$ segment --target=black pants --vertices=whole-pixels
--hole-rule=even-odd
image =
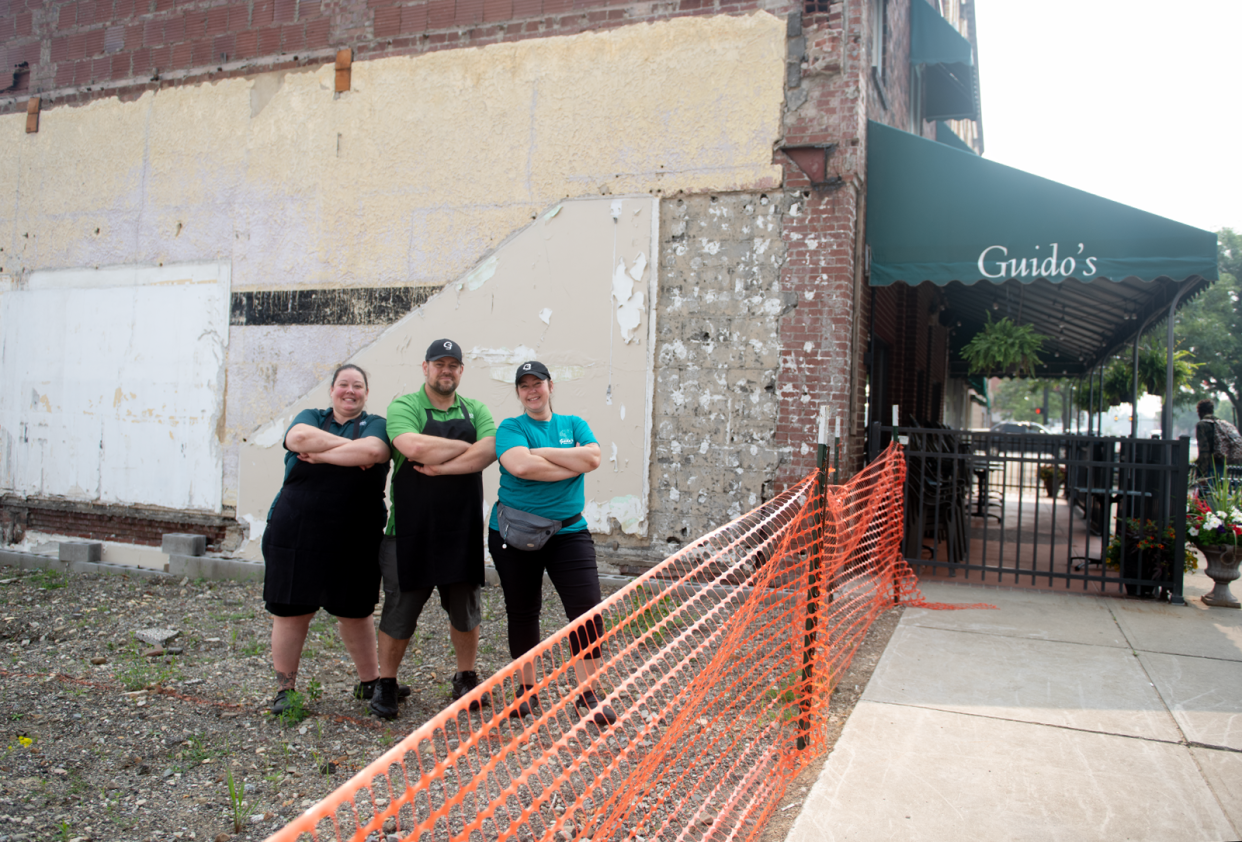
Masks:
[[[503,589],[507,617],[510,654],[514,659],[536,646],[540,640],[539,621],[542,597],[542,581],[545,570],[560,597],[568,620],[573,621],[600,603],[601,595],[593,541],[587,531],[556,534],[538,551],[522,551],[506,547],[497,530],[489,530],[488,546]],[[603,632],[602,616],[595,614],[573,629],[570,637],[571,651],[575,655],[596,643]],[[586,657],[597,658],[601,652],[596,645]]]

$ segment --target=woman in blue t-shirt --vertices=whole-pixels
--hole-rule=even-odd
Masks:
[[[594,545],[581,514],[585,504],[584,474],[600,467],[600,447],[586,422],[577,416],[553,414],[552,406],[553,383],[548,368],[536,360],[520,364],[515,377],[516,391],[525,413],[502,421],[496,432],[496,452],[500,465],[499,503],[491,511],[488,540],[490,553],[501,582],[506,607],[510,653],[515,659],[538,644],[543,574],[547,572],[571,621],[591,611],[601,600]],[[507,544],[499,532],[498,505],[562,522],[562,527],[538,550],[523,550]],[[593,719],[601,728],[616,722],[615,712],[598,698],[590,682],[600,650],[596,645],[577,662],[577,678],[582,689],[576,704],[594,712]],[[570,636],[573,655],[595,644],[603,631],[602,617],[595,613]],[[525,716],[539,703],[532,693],[510,715]],[[526,682],[518,695],[526,695],[532,685]],[[531,672],[524,681],[534,680]]]

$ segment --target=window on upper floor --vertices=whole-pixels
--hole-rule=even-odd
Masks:
[[[887,17],[887,0],[869,0],[869,21],[871,25],[871,64],[874,77],[880,83],[884,82],[885,50],[888,24]]]

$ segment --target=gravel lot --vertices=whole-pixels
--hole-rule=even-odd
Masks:
[[[414,688],[397,721],[381,723],[350,695],[355,677],[332,620],[321,613],[312,624],[298,679],[302,693],[318,693],[302,723],[285,725],[263,714],[275,689],[269,659],[270,622],[262,607],[260,584],[21,571],[0,566],[0,840],[84,840],[261,839],[344,782],[362,766],[447,705],[454,666],[444,615],[431,605],[407,655],[400,680]],[[876,623],[835,696],[834,741],[895,626],[898,613],[890,611]],[[509,663],[500,589],[486,587],[478,671],[483,678]],[[782,840],[819,763],[794,783],[763,837]],[[161,627],[179,630],[160,655],[133,635],[136,630]],[[565,618],[554,592],[545,587],[544,635],[560,627]],[[230,775],[242,805],[229,798]],[[234,835],[235,811],[243,828]]]

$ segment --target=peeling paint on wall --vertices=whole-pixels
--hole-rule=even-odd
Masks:
[[[619,260],[613,276],[612,295],[616,302],[616,318],[621,331],[623,341],[628,344],[634,342],[644,311],[644,294],[634,289],[636,281],[641,279],[646,263],[645,255],[640,254],[635,262],[633,271],[627,272],[624,260]]]
[[[616,522],[623,533],[631,535],[642,535],[645,531],[646,514],[640,496],[627,495],[612,498],[603,502],[589,501],[583,511],[583,515],[591,532],[598,534],[608,534],[613,532],[612,521]]]
[[[333,97],[333,65],[147,91],[131,100],[105,99],[55,111],[55,131],[24,135],[24,115],[0,115],[0,135],[23,154],[0,157],[0,244],[6,248],[4,270],[21,281],[35,271],[67,267],[221,262],[230,268],[232,284],[246,295],[297,290],[418,288],[460,283],[459,298],[491,291],[503,274],[529,269],[487,264],[513,234],[532,224],[547,237],[559,227],[574,196],[655,195],[780,187],[782,169],[771,157],[781,129],[786,53],[785,21],[765,12],[742,15],[704,15],[556,37],[355,62],[350,96]],[[239,502],[243,440],[267,420],[280,415],[340,363],[383,336],[387,328],[369,307],[341,311],[353,324],[308,324],[309,317],[280,322],[277,302],[255,318],[241,316],[229,335],[223,422],[203,434],[224,449],[221,505]],[[609,298],[614,262],[606,247],[599,299],[550,298],[529,302],[532,329],[521,343],[543,350],[587,308],[605,307],[619,347],[651,350],[653,291],[636,287],[624,301]],[[441,127],[468,123],[486,113],[490,125],[474,155],[462,156],[458,139]],[[612,418],[623,402],[636,422],[647,399],[599,387]],[[577,381],[586,383],[607,367],[606,359],[583,365]],[[487,346],[490,321],[509,316],[489,311],[476,328]],[[652,266],[634,276],[635,252],[623,256],[635,281],[656,276]],[[627,226],[635,219],[627,198],[625,211],[608,224]],[[734,93],[728,109],[719,108],[722,82]],[[428,313],[441,311],[427,302],[422,327],[436,332]],[[626,132],[615,131],[617,113],[626,116]],[[640,250],[656,264],[651,244]]]
[[[498,255],[492,255],[481,263],[478,267],[471,271],[463,280],[466,287],[472,291],[476,290],[495,275],[498,265]]]
[[[605,325],[615,319],[610,266],[615,236],[617,253],[627,266],[640,265],[639,256],[653,252],[657,201],[645,196],[611,200],[564,201],[551,229],[537,219],[489,258],[496,270],[490,279],[475,289],[457,281],[350,359],[370,373],[368,410],[382,415],[392,398],[422,387],[421,360],[428,342],[443,335],[454,338],[463,348],[465,369],[459,393],[485,402],[498,420],[521,413],[514,391],[515,366],[533,358],[545,362],[553,376],[555,412],[582,416],[611,456],[605,467],[587,476],[587,499],[602,513],[592,523],[592,531],[643,535],[647,527],[645,492],[650,480],[646,454],[651,428],[651,405],[647,390],[649,360],[646,335],[614,348]],[[240,515],[262,518],[280,483],[283,451],[279,447],[287,420],[300,409],[325,404],[328,387],[326,379],[249,436],[241,457]],[[543,302],[573,304],[573,317],[545,322],[538,315]],[[484,471],[485,497],[493,501],[498,483],[498,468]],[[619,201],[627,211],[618,233],[608,214],[610,202]],[[604,398],[607,385],[632,411],[623,414],[608,405]]]

